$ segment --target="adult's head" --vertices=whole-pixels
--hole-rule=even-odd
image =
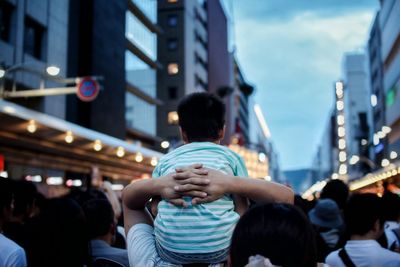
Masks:
[[[234,231],[230,251],[230,263],[232,267],[241,267],[246,265],[250,256],[260,255],[270,259],[272,264],[284,267],[316,267],[316,251],[314,235],[312,227],[304,213],[294,206],[286,204],[265,204],[251,209],[240,219]]]
[[[388,192],[383,195],[382,200],[382,204],[384,220],[387,221],[391,221],[400,222],[400,197],[394,193]]]
[[[12,211],[12,204],[13,198],[11,181],[5,178],[0,178],[0,230],[1,230],[3,223],[7,222],[8,221]]]
[[[334,200],[337,204],[339,208],[339,209],[343,210],[345,206],[348,199],[349,194],[349,190],[347,185],[341,180],[337,179],[333,180],[330,180],[321,191],[320,198],[323,199],[328,198]]]
[[[383,223],[384,223],[382,207],[382,201],[379,197],[374,194],[366,193],[368,194],[356,194],[350,197],[350,198],[345,209],[345,220],[346,226],[350,236],[363,236],[367,238],[376,239],[381,235]]]
[[[13,183],[14,205],[13,216],[14,220],[18,221],[22,223],[32,216],[35,210],[35,205],[36,197],[38,192],[36,186],[31,182],[26,181],[22,180],[20,181],[16,181]]]
[[[104,199],[94,199],[89,201],[84,205],[83,209],[86,217],[89,237],[91,239],[98,239],[96,238],[104,239],[110,243],[112,243],[116,230],[116,223],[114,214],[113,209],[111,205],[108,200]]]
[[[224,134],[225,116],[225,106],[221,100],[212,94],[206,93],[195,93],[188,95],[181,100],[178,106],[179,125],[181,129],[184,142],[209,141],[217,141],[223,138]]]
[[[311,223],[319,227],[324,228],[328,228],[332,229],[339,228],[343,223],[340,211],[335,201],[328,199],[320,199],[312,210],[308,213]]]

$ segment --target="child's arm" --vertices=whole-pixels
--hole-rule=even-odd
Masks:
[[[239,195],[233,195],[233,199],[235,207],[235,211],[241,216],[246,212],[249,206],[249,203],[247,198]]]

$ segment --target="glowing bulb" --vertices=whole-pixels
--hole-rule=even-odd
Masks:
[[[65,142],[70,143],[71,143],[75,140],[74,139],[73,135],[71,131],[67,131],[65,138]]]
[[[46,71],[48,75],[53,76],[57,76],[60,72],[60,68],[59,68],[56,66],[50,66],[46,68]]]
[[[390,159],[396,159],[398,156],[397,152],[395,151],[391,151],[390,154]]]
[[[346,143],[345,139],[341,138],[340,140],[339,138],[338,145],[339,149],[341,149],[341,150],[346,148]]]
[[[347,174],[347,166],[344,164],[340,164],[339,169],[339,174],[342,175]]]
[[[333,179],[338,179],[339,177],[340,176],[336,173],[333,173],[331,177]]]
[[[165,149],[167,149],[170,145],[171,144],[167,141],[163,141],[162,143],[161,141],[161,147]]]
[[[360,160],[359,156],[355,155],[354,155],[350,158],[350,162],[348,162],[352,165],[354,165]]]
[[[143,155],[139,152],[138,152],[135,157],[135,161],[138,162],[142,162],[143,160]]]
[[[344,115],[341,115],[341,114],[337,116],[337,122],[339,126],[345,125],[344,124],[345,120]]]
[[[125,155],[125,151],[123,147],[118,147],[116,153],[117,156],[121,158]]]
[[[156,166],[158,162],[157,158],[156,157],[152,157],[151,162],[150,162],[152,166]]]
[[[259,153],[258,156],[258,160],[263,163],[266,162],[266,157],[265,153]]]
[[[0,78],[3,78],[5,75],[5,70],[4,69],[0,69]]]
[[[101,141],[97,139],[97,140],[94,141],[93,149],[96,151],[100,151],[102,148],[102,143]]]
[[[392,129],[390,128],[392,127],[387,126],[383,126],[382,128],[382,132],[386,134],[390,133]]]
[[[31,133],[35,133],[37,129],[37,126],[34,120],[30,120],[27,127],[27,131]]]
[[[385,167],[389,166],[390,162],[388,159],[383,159],[381,162],[381,166],[384,167]]]
[[[338,127],[338,136],[340,137],[344,137],[345,135],[345,128],[341,126],[342,127]]]
[[[342,111],[344,108],[344,104],[343,100],[338,100],[336,103],[336,107],[338,111]]]
[[[342,151],[339,153],[339,161],[341,162],[345,162],[347,160],[347,156],[346,152]]]

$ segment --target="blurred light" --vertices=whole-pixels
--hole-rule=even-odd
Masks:
[[[339,151],[339,161],[341,162],[345,162],[347,159],[347,155],[345,151],[341,151],[340,153]]]
[[[60,72],[60,68],[59,68],[56,66],[50,66],[46,68],[46,71],[48,75],[53,76],[57,76]]]
[[[149,179],[151,176],[147,173],[143,173],[141,176],[142,179]]]
[[[63,178],[61,177],[49,177],[46,179],[46,183],[49,185],[59,185],[63,184]]]
[[[121,158],[125,155],[125,151],[123,147],[122,148],[121,146],[117,148],[116,155]]]
[[[25,178],[26,181],[37,182],[42,182],[42,177],[40,175],[36,175],[30,176],[32,175],[27,175]]]
[[[35,120],[30,120],[27,126],[27,131],[31,133],[35,133],[37,129],[37,126]]]
[[[352,165],[354,165],[360,160],[359,156],[355,155],[353,155],[350,159],[349,163]]]
[[[8,172],[6,171],[0,171],[0,177],[4,178],[8,178]]]
[[[345,121],[344,115],[341,115],[341,114],[337,116],[337,122],[339,126],[340,126],[344,125]]]
[[[338,111],[342,111],[344,108],[344,104],[343,100],[338,100],[336,103],[336,107]]]
[[[161,143],[161,147],[165,149],[169,148],[170,144],[168,141],[162,141]]]
[[[156,157],[152,157],[151,162],[150,162],[152,166],[156,166],[158,162],[157,158]]]
[[[340,138],[338,142],[338,146],[340,150],[341,148],[341,150],[346,148],[346,142],[344,138]]]
[[[262,129],[263,133],[266,138],[270,138],[271,136],[271,135],[270,131],[263,114],[261,109],[259,105],[257,104],[255,104],[254,107],[254,111],[256,115],[258,122],[260,125]]]
[[[93,149],[96,151],[100,151],[102,148],[102,143],[101,141],[97,139],[97,140],[94,141]]]
[[[387,126],[383,126],[382,128],[382,132],[386,134],[390,133],[392,129],[390,128],[392,127]]]
[[[361,139],[361,145],[365,146],[366,145],[368,144],[368,141],[365,139]]]
[[[139,152],[138,152],[135,157],[135,161],[138,162],[142,162],[143,160],[143,155]]]
[[[342,127],[338,127],[338,136],[340,137],[344,137],[345,135],[345,128],[341,126]]]
[[[391,151],[390,154],[390,159],[396,159],[398,156],[397,152],[395,151]]]
[[[79,187],[83,185],[81,184],[83,184],[81,180],[77,179],[73,180],[72,179],[68,179],[66,182],[66,185],[69,187],[73,186],[75,187]]]
[[[269,181],[273,180],[272,179],[271,176],[268,175],[264,177],[264,180]]]
[[[342,175],[347,174],[347,166],[344,164],[340,164],[339,169],[339,174]]]
[[[384,167],[386,167],[390,165],[390,161],[387,159],[383,159],[381,162],[381,166]]]
[[[263,163],[266,162],[266,154],[264,153],[259,153],[258,156],[258,160]]]
[[[0,79],[4,77],[5,75],[5,70],[1,68],[0,71]]]
[[[340,82],[336,82],[335,84],[336,94],[338,98],[344,97],[343,96],[343,92],[344,86],[343,88],[343,83],[339,81]]]
[[[380,141],[379,142],[379,138],[377,134],[374,134],[373,137],[373,143],[374,145],[378,145]]]
[[[339,177],[338,173],[333,173],[331,177],[333,179],[338,179]]]
[[[374,107],[377,105],[377,96],[374,94],[372,94],[371,97],[371,106]]]
[[[378,138],[382,139],[386,137],[386,134],[384,132],[380,131],[378,131],[377,134]]]
[[[5,106],[3,109],[3,111],[10,114],[14,114],[16,112],[15,108],[14,108],[10,106]]]
[[[175,111],[170,111],[172,112],[168,112],[168,123],[171,124],[178,124],[179,120],[179,117],[177,112]]]
[[[120,184],[111,184],[111,186],[112,190],[119,191],[123,190],[124,189],[124,185]]]
[[[179,67],[177,63],[169,63],[167,67],[168,73],[170,75],[174,75],[178,74],[179,70]]]
[[[74,139],[73,135],[71,131],[67,131],[65,138],[65,142],[70,143],[71,143],[75,140]]]

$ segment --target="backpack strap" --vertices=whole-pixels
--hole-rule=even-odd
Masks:
[[[340,250],[338,254],[341,259],[346,267],[356,267],[356,266],[352,261],[345,249],[344,248]]]

